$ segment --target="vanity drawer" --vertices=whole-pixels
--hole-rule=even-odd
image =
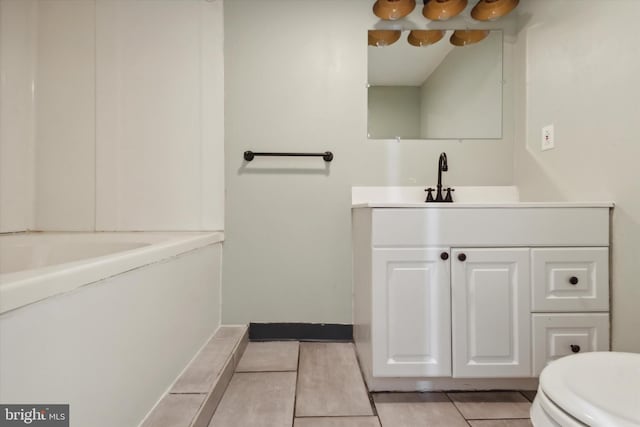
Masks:
[[[609,313],[603,313],[559,313],[557,314],[533,314],[532,323],[533,353],[533,376],[538,376],[544,367],[551,361],[570,354],[595,351],[609,351]]]
[[[608,248],[600,247],[596,248],[549,248],[531,249],[532,264],[532,312],[601,311],[609,311],[609,265]]]

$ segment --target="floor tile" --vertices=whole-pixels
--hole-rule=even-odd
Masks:
[[[360,416],[373,415],[367,391],[358,366],[353,343],[300,343],[299,376],[298,380],[296,402],[296,416]]]
[[[204,400],[205,394],[198,394],[174,395],[170,394],[165,396],[141,426],[143,427],[189,427],[194,417]]]
[[[170,392],[173,393],[208,393],[214,385],[216,379],[221,373],[227,360],[232,356],[232,352],[237,343],[237,339],[233,338],[212,338],[202,350],[176,382]]]
[[[250,342],[247,347],[236,369],[237,372],[255,372],[278,371],[297,371],[299,343],[294,341],[283,341],[281,342]]]
[[[290,427],[293,419],[296,379],[296,372],[266,372],[262,373],[235,373],[208,427]]]
[[[509,419],[507,420],[470,420],[469,423],[472,427],[532,427],[532,422],[528,419]]]
[[[318,417],[296,418],[294,422],[294,427],[381,427],[377,417],[373,416],[368,416],[366,417]]]
[[[536,395],[537,391],[533,390],[535,391],[521,391],[522,394],[532,403]]]
[[[466,427],[467,423],[444,393],[375,393],[374,401],[382,427],[408,427],[419,426],[442,427]]]
[[[519,392],[460,392],[448,393],[448,395],[465,418],[470,419],[498,419],[521,418],[528,418],[531,403]]]

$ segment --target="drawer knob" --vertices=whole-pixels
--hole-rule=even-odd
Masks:
[[[442,252],[440,255],[440,257],[441,259],[446,261],[449,257],[449,256],[448,252]]]
[[[464,262],[467,258],[467,257],[464,253],[460,253],[458,256],[458,260]]]
[[[574,344],[570,345],[571,350],[573,353],[577,353],[580,352],[581,349],[579,345],[572,345]]]
[[[575,285],[577,285],[579,281],[579,279],[575,276],[571,276],[569,280],[570,284]]]

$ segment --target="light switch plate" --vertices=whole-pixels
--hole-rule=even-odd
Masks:
[[[542,128],[541,150],[544,151],[552,149],[555,147],[554,130],[554,125],[550,124]]]

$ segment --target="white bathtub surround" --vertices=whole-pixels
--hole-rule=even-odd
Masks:
[[[223,47],[223,2],[198,0],[174,1],[97,1],[96,6],[96,105],[96,163],[96,230],[216,230],[224,228],[224,70]]]
[[[103,427],[138,425],[149,410],[169,388],[187,364],[218,328],[220,320],[221,233],[176,233],[173,239],[170,233],[125,233],[119,242],[148,243],[142,247],[110,255],[3,275],[0,298],[4,311],[0,316],[0,393],[3,403],[46,402],[70,403],[73,425]],[[120,233],[82,234],[68,236],[67,243],[87,244],[87,235],[99,242],[101,235],[108,247]],[[44,240],[57,238],[43,232]],[[27,240],[38,235],[26,235]]]
[[[36,55],[36,36],[35,32],[36,18],[36,0],[7,1],[3,0],[0,3],[0,166],[0,232],[11,232],[22,231],[33,228],[34,217],[34,128],[33,124],[35,119],[33,89]]]
[[[224,99],[223,0],[144,1],[60,0],[0,0],[0,68],[2,96],[0,102],[0,232],[32,230],[63,231],[173,231],[218,230],[224,228]]]
[[[35,83],[34,96],[36,111],[34,124],[35,140],[35,222],[33,230],[92,231],[95,225],[95,43],[95,1],[61,0],[39,1],[37,3],[37,25],[35,31],[37,35],[37,61],[35,65]]]

